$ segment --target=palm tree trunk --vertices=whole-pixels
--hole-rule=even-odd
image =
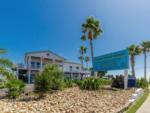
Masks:
[[[81,62],[82,67],[81,67],[83,71],[83,59]]]
[[[135,77],[135,60],[134,55],[131,55],[131,64],[132,72],[132,76]]]
[[[94,56],[93,45],[92,40],[90,40],[90,44],[91,52],[92,64],[93,62]]]
[[[88,70],[88,62],[86,62],[86,66]]]
[[[145,51],[144,56],[144,78],[146,81],[147,77],[147,68],[146,70],[147,66],[147,55]]]
[[[92,37],[91,39],[92,33],[93,32],[89,32],[89,36],[90,44],[91,54],[92,64],[93,66],[94,55],[93,46]],[[92,69],[91,74],[94,75],[94,71],[92,67]]]

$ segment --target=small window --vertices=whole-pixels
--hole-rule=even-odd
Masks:
[[[46,54],[49,58],[50,54],[49,53]]]
[[[79,67],[77,65],[76,69],[79,70]]]
[[[34,65],[36,63],[32,61],[31,64],[32,65]]]
[[[59,65],[59,67],[63,67],[63,65]]]
[[[40,68],[40,62],[37,62],[37,68]]]
[[[34,68],[35,66],[35,62],[31,62],[31,67]]]

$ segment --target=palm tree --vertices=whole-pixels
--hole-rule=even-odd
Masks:
[[[90,61],[90,57],[86,56],[85,55],[85,59],[84,59],[86,63],[86,67],[88,70],[88,62]]]
[[[92,62],[93,62],[94,56],[93,44],[93,40],[98,38],[98,37],[102,32],[101,25],[100,27],[100,22],[93,17],[88,17],[85,23],[82,24],[82,28],[83,36],[82,35],[81,40],[85,41],[86,40],[88,39],[90,43],[91,57]]]
[[[86,47],[82,46],[80,46],[79,54],[80,54],[79,60],[81,61],[82,69],[83,69],[84,54],[86,53],[87,49]]]
[[[5,49],[1,49],[0,47],[0,54],[3,54],[7,52]]]
[[[131,45],[127,48],[130,55],[131,65],[132,72],[132,76],[135,77],[135,56],[141,54],[141,50],[142,51],[140,47],[133,44]]]
[[[147,79],[147,69],[146,71],[147,67],[147,52],[150,52],[150,41],[144,41],[144,43],[143,41],[141,45],[142,47],[142,51],[144,55],[144,78]]]
[[[83,70],[83,65],[84,57],[83,56],[79,56],[78,59],[80,60],[82,67]]]
[[[4,67],[2,66],[8,67],[12,67],[13,65],[13,63],[9,60],[5,58],[0,58],[0,66]],[[8,52],[4,49],[0,49],[0,54],[4,54]]]

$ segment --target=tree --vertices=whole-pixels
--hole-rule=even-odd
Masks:
[[[4,58],[0,58],[0,66],[4,67],[2,66],[7,67],[12,67],[13,65],[13,63],[8,59]],[[4,49],[0,49],[0,54],[4,54],[8,52]]]
[[[142,47],[142,51],[144,55],[144,79],[147,79],[147,52],[150,52],[150,41],[144,41],[144,43],[143,41],[141,45]]]
[[[22,94],[20,93],[23,93],[25,89],[25,85],[22,81],[17,79],[16,75],[13,75],[15,74],[11,72],[11,71],[4,67],[0,67],[0,74],[1,74],[4,76],[0,78],[0,84],[1,88],[8,88],[8,97],[14,99],[19,96]]]
[[[87,48],[83,46],[80,46],[79,54],[80,54],[79,59],[81,62],[82,68],[83,70],[83,66],[84,56],[87,50]]]
[[[98,37],[102,32],[101,25],[100,27],[100,22],[96,19],[93,17],[88,17],[85,23],[82,24],[82,28],[83,36],[82,35],[81,40],[86,41],[88,39],[90,43],[91,57],[92,62],[93,62],[94,56],[93,44],[93,40],[98,38]]]
[[[5,54],[7,51],[4,49],[0,48],[0,54]]]
[[[63,73],[57,66],[53,65],[47,64],[44,68],[42,72],[38,73],[35,78],[35,91],[40,94],[40,97],[44,97],[44,94],[51,90],[62,90],[64,87],[64,75]]]
[[[102,78],[103,77],[107,74],[107,71],[98,71],[97,73],[98,77]]]
[[[84,59],[86,63],[86,67],[88,70],[88,64],[90,60],[91,59],[87,56],[85,56],[85,59]]]
[[[83,63],[84,57],[83,56],[79,56],[78,59],[80,60],[82,67],[83,70]]]
[[[131,45],[127,48],[130,55],[131,66],[132,70],[132,76],[135,77],[135,56],[141,54],[142,51],[140,47],[133,44]]]
[[[25,85],[22,81],[17,79],[15,76],[16,75],[11,75],[13,76],[9,79],[8,80],[6,83],[6,88],[8,88],[9,92],[8,90],[8,94],[9,98],[15,99],[19,96],[21,95],[21,92],[22,94],[25,90]]]

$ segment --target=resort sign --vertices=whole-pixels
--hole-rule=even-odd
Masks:
[[[129,55],[128,50],[124,50],[120,51],[104,55],[100,56],[94,58],[93,63],[93,67],[94,71],[102,71],[117,70],[124,70],[124,88],[127,89],[128,85],[128,77],[129,61]]]
[[[129,55],[128,50],[124,50],[120,51],[104,55],[100,56],[94,58],[93,65],[93,69],[96,71],[101,71],[116,70],[124,70],[129,68]]]

